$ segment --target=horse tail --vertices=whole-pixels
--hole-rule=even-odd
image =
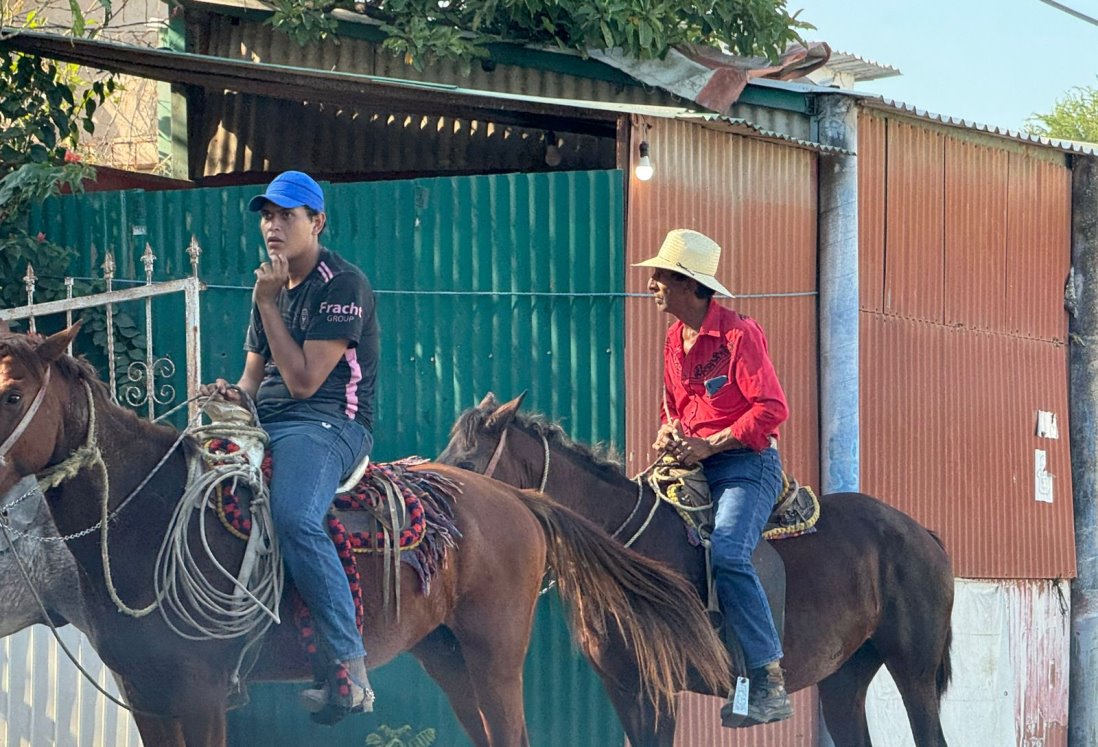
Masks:
[[[951,620],[947,625],[944,649],[936,675],[936,691],[939,702],[950,684],[952,675],[951,660],[952,630]],[[931,537],[948,557],[948,552],[945,547],[944,542],[939,535],[930,529],[925,529]]]
[[[535,490],[516,491],[544,529],[548,542],[548,561],[556,573],[558,589],[569,610],[572,628],[589,659],[607,634],[610,623],[636,654],[638,671],[646,695],[659,706],[674,710],[674,694],[686,687],[688,669],[693,668],[713,692],[727,692],[730,683],[728,654],[717,636],[694,589],[680,574],[615,542],[589,520]]]
[[[939,701],[939,703],[950,683],[952,674],[950,653],[952,641],[952,625],[950,624],[946,631],[945,644],[943,654],[938,669],[936,677],[936,690]]]

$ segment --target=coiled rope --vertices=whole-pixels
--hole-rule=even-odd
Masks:
[[[225,639],[264,632],[270,624],[279,622],[278,609],[284,581],[270,507],[269,492],[258,465],[249,461],[244,450],[230,454],[203,449],[204,471],[198,458],[192,461],[187,485],[173,515],[158,555],[155,589],[162,604],[161,613],[166,623],[180,636],[192,640]],[[216,518],[218,487],[225,482],[229,482],[234,493],[242,486],[250,489],[252,525],[240,570],[235,575],[217,559],[207,534],[208,524],[221,531],[220,522],[191,521],[193,512],[213,511]],[[261,428],[237,424],[215,424],[187,428],[201,445],[218,436],[252,441],[267,445],[267,436]],[[211,578],[202,572],[202,558],[194,557],[190,540],[194,526],[198,528],[199,543],[218,575]],[[232,583],[231,591],[223,591],[214,584],[220,577]]]

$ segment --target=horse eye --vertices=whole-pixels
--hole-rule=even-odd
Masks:
[[[475,466],[473,462],[467,461],[460,461],[456,466],[461,469],[469,471],[475,471]]]
[[[19,392],[10,392],[6,398],[6,403],[12,405],[18,404],[21,400],[22,396]]]

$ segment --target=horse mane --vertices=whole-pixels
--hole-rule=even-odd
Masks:
[[[552,421],[541,413],[516,412],[514,421],[517,426],[547,440],[550,445],[556,445],[573,456],[577,462],[601,478],[626,478],[624,461],[614,448],[608,444],[598,443],[590,446],[574,441],[559,424]],[[478,433],[492,412],[474,407],[460,423],[463,437],[470,443],[477,441]]]

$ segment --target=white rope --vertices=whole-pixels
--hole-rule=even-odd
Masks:
[[[210,455],[215,464],[202,471],[200,465],[192,464],[186,490],[174,513],[158,554],[155,587],[163,605],[161,613],[165,621],[178,635],[189,640],[222,639],[261,634],[273,623],[279,623],[278,608],[283,586],[282,565],[273,526],[268,489],[258,466],[251,463],[242,452],[230,455],[222,454]],[[234,494],[244,485],[251,491],[251,527],[241,570],[235,575],[217,559],[207,535],[206,511],[216,511],[217,489],[226,481]],[[257,427],[214,425],[195,428],[191,431],[200,443],[219,435],[255,438],[266,444],[266,434]],[[198,526],[200,545],[205,551],[205,559],[218,573],[211,580],[202,571],[204,560],[192,553],[190,532],[193,526]],[[230,591],[219,590],[214,582],[224,578],[232,582]],[[199,520],[192,523],[192,512],[197,512]]]

